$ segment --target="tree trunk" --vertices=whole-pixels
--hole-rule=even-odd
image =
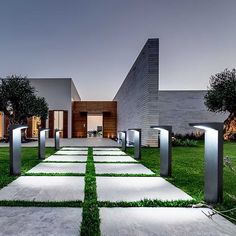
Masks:
[[[227,140],[231,139],[232,135],[234,135],[234,133],[236,138],[236,113],[234,112],[232,112],[224,122],[224,139]]]

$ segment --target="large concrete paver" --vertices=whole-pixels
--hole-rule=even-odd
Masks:
[[[96,174],[154,174],[154,172],[153,172],[141,164],[131,163],[109,163],[101,164],[103,163],[95,163],[95,168]]]
[[[81,221],[82,221],[82,208],[66,208],[62,207],[58,208],[42,207],[0,207],[0,236],[11,236],[15,235],[18,236],[30,236],[34,235],[41,236],[51,235],[64,236],[78,236],[79,234]]]
[[[13,200],[34,201],[69,201],[84,200],[84,177],[76,176],[22,176],[17,179],[2,189],[0,191],[0,200]]]
[[[67,150],[60,150],[58,151],[54,154],[59,155],[87,155],[88,153],[88,151],[81,151]]]
[[[43,161],[45,161],[45,162],[49,161],[56,162],[64,162],[66,161],[71,162],[75,162],[77,161],[82,162],[86,162],[87,160],[87,156],[77,155],[78,156],[74,155],[52,155]]]
[[[109,201],[113,202],[120,201],[124,201],[128,202],[144,200],[145,199],[166,201],[179,200],[193,200],[190,196],[178,188],[168,182],[164,179],[160,177],[102,177],[98,176],[100,177],[96,177],[97,189],[98,201]]]
[[[88,148],[86,147],[82,148],[84,147],[64,147],[62,148],[61,149],[61,150],[66,151],[88,151]]]
[[[43,162],[45,163],[40,163],[27,172],[28,173],[83,173],[84,175],[86,168],[86,163],[49,163]]]
[[[102,156],[107,155],[112,155],[110,156],[116,155],[120,156],[123,155],[127,155],[125,152],[121,151],[93,151],[93,154],[94,156],[99,155],[104,155]]]
[[[106,147],[102,147],[98,148],[99,147],[95,147],[94,146],[93,151],[120,151],[120,149],[118,148],[111,148],[107,147],[106,149]]]
[[[236,235],[236,226],[231,223],[219,215],[214,215],[212,220],[205,216],[202,211],[208,214],[212,210],[204,208],[200,209],[192,208],[139,208],[133,207],[135,208],[100,208],[101,227],[101,235],[112,236],[128,236],[132,235],[145,236],[195,236],[223,236],[229,235],[233,236]]]
[[[95,162],[137,162],[136,160],[129,156],[94,156],[93,158]]]

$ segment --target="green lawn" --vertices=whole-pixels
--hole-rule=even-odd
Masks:
[[[0,189],[5,186],[12,181],[17,178],[9,175],[9,148],[7,147],[1,147],[0,150]],[[30,169],[36,165],[40,162],[38,159],[38,149],[36,148],[22,148],[22,174],[23,174]],[[46,156],[50,156],[51,155],[55,152],[54,148],[46,148]]]
[[[172,178],[166,179],[186,192],[197,200],[202,202],[204,199],[204,191],[203,193],[204,185],[204,146],[203,141],[199,141],[197,147],[173,147],[172,154],[173,161],[172,168]],[[236,207],[236,173],[231,170],[227,167],[224,167],[224,201],[221,205],[215,206],[219,210],[227,210]],[[152,170],[156,173],[159,174],[160,161],[158,148],[142,148],[142,156],[141,163]],[[230,142],[224,142],[224,156],[229,156],[231,159],[234,167],[236,170],[236,143]],[[232,211],[228,213],[227,212],[228,216],[236,218],[236,211]],[[133,149],[128,147],[127,153],[133,157]]]

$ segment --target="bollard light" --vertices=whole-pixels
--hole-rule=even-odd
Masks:
[[[205,195],[205,201],[209,203],[219,203],[223,201],[223,123],[190,123],[189,125],[199,129],[203,129],[205,132],[205,179],[204,183]]]
[[[54,134],[55,148],[55,150],[59,150],[60,148],[60,132],[62,132],[62,130],[56,129],[55,128]]]
[[[171,135],[172,133],[172,126],[151,126],[149,127],[157,130],[160,131],[160,175],[164,177],[170,177],[171,175],[171,170],[172,152],[172,139]]]
[[[127,141],[127,132],[125,131],[120,131],[117,133],[119,133],[121,137],[122,147],[122,151],[126,152],[124,151],[126,151]]]
[[[28,126],[24,125],[16,125],[12,124],[14,125],[10,125],[9,129],[10,141],[10,174],[13,175],[20,175],[21,173],[21,130],[24,129],[28,128]]]
[[[128,131],[133,131],[134,133],[134,158],[138,160],[142,159],[141,158],[141,129],[136,129],[136,128],[134,129],[128,129]]]
[[[40,128],[38,131],[38,157],[40,160],[44,160],[45,158],[45,144],[46,132],[50,130],[46,128]]]

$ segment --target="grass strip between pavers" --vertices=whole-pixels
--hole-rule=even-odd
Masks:
[[[21,176],[85,176],[85,174],[83,173],[46,173],[42,172],[44,173],[26,173],[23,175]]]
[[[103,174],[96,174],[96,176],[111,177],[158,177],[161,175],[155,174],[123,174],[109,173],[105,173]]]
[[[198,201],[194,200],[183,200],[171,201],[167,201],[153,200],[143,199],[145,200],[131,202],[127,202],[123,201],[119,202],[99,201],[98,203],[99,207],[192,207],[193,203],[194,204],[200,203]]]
[[[85,163],[88,161],[42,161],[44,162],[40,162],[43,163]]]
[[[70,201],[52,202],[44,202],[30,201],[12,200],[4,200],[0,201],[0,206],[15,207],[82,207],[83,204],[82,201]]]
[[[131,162],[117,161],[108,161],[110,162],[106,161],[94,161],[95,164],[141,164],[138,162]]]
[[[86,168],[85,183],[85,194],[83,206],[83,211],[82,215],[83,217],[81,227],[81,236],[99,236],[100,234],[100,224],[99,211],[97,199],[96,185],[96,181],[95,168],[93,160],[93,153],[92,148],[88,148],[88,156]]]

